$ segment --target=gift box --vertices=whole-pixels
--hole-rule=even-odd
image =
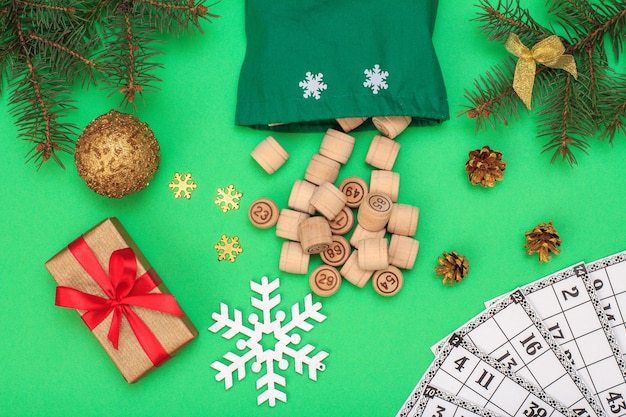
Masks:
[[[197,336],[198,332],[121,224],[116,218],[108,218],[72,242],[64,249],[44,264],[57,283],[56,302],[58,306],[76,309],[85,323],[129,383],[135,382],[154,368],[161,365]]]

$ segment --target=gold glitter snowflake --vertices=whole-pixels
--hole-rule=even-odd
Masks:
[[[218,255],[218,261],[222,261],[227,260],[234,263],[238,255],[243,252],[243,248],[240,246],[239,237],[235,236],[234,237],[230,237],[226,235],[222,235],[220,241],[214,245],[214,249],[215,249]]]
[[[240,200],[243,194],[237,191],[232,184],[224,188],[217,188],[217,194],[216,199],[214,203],[220,207],[224,213],[228,212],[230,210],[238,210]]]
[[[168,186],[174,193],[174,198],[185,198],[190,199],[193,192],[197,187],[197,185],[194,181],[191,173],[182,174],[180,173],[176,173],[173,178],[172,182],[170,182]]]

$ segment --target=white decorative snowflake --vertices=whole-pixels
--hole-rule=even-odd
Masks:
[[[312,303],[312,297],[309,293],[304,299],[304,308],[301,312],[298,302],[292,306],[290,320],[285,322],[286,316],[285,311],[277,311],[272,320],[272,309],[281,302],[280,294],[270,296],[280,285],[279,277],[270,283],[264,275],[260,284],[253,281],[249,282],[252,290],[262,298],[251,297],[251,305],[262,312],[262,317],[255,313],[249,314],[248,321],[252,326],[248,327],[242,323],[242,311],[233,308],[233,319],[229,315],[229,306],[220,302],[220,312],[211,314],[215,323],[208,329],[215,334],[224,328],[229,328],[222,336],[228,340],[238,335],[244,336],[236,342],[236,348],[244,353],[240,356],[231,352],[224,354],[227,364],[216,360],[210,366],[217,370],[216,381],[224,381],[226,390],[233,386],[233,375],[236,371],[238,380],[242,380],[246,375],[246,364],[252,360],[251,370],[256,373],[261,372],[265,364],[265,374],[256,380],[257,389],[266,388],[257,398],[258,405],[267,401],[272,408],[276,405],[276,399],[286,403],[286,394],[280,390],[279,386],[286,386],[286,379],[276,372],[275,365],[284,372],[290,365],[286,357],[292,358],[296,373],[303,374],[303,365],[307,365],[309,379],[316,381],[318,370],[322,371],[326,368],[322,361],[328,356],[327,352],[322,351],[310,356],[315,347],[307,344],[298,349],[296,345],[301,342],[301,335],[293,331],[297,328],[308,333],[314,326],[306,321],[310,319],[321,323],[327,317],[320,313],[321,303]],[[274,343],[273,348],[264,348],[261,342],[265,335]]]
[[[364,73],[366,76],[366,80],[363,84],[363,86],[371,89],[373,94],[378,94],[380,89],[387,89],[388,87],[386,80],[389,75],[389,71],[381,71],[379,64],[375,64],[374,68],[370,69],[365,69]]]
[[[323,82],[323,74],[319,73],[315,75],[310,72],[306,72],[306,79],[299,82],[299,86],[304,90],[303,97],[306,98],[313,96],[317,100],[319,100],[321,96],[321,92],[327,89],[327,84]]]

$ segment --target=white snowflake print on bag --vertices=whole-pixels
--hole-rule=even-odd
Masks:
[[[237,373],[237,379],[242,380],[246,375],[246,364],[252,362],[251,368],[254,373],[260,373],[265,367],[264,374],[256,380],[257,389],[267,388],[256,397],[258,406],[267,401],[272,408],[278,400],[286,402],[286,393],[280,390],[280,386],[286,387],[286,379],[276,372],[275,366],[284,371],[290,366],[287,358],[292,358],[296,373],[303,374],[303,365],[308,366],[308,378],[314,381],[317,379],[317,371],[324,371],[325,365],[321,363],[329,354],[323,351],[310,355],[316,348],[308,344],[298,348],[302,338],[295,330],[310,331],[314,326],[306,320],[321,322],[327,317],[320,313],[321,303],[313,303],[310,292],[304,299],[304,308],[301,312],[298,302],[291,307],[291,318],[286,322],[287,314],[283,311],[278,311],[272,319],[272,309],[281,302],[280,294],[270,296],[281,285],[278,278],[271,282],[264,275],[260,284],[253,281],[249,282],[251,290],[260,295],[260,298],[251,297],[251,305],[262,312],[262,317],[255,313],[250,314],[247,320],[252,326],[243,325],[241,310],[233,309],[233,319],[229,315],[229,306],[220,302],[220,312],[211,314],[216,323],[209,327],[210,331],[216,333],[225,328],[229,329],[221,335],[226,339],[231,339],[236,336],[242,336],[236,343],[236,348],[244,353],[240,356],[230,351],[222,356],[227,362],[215,361],[210,366],[217,370],[216,381],[224,381],[226,390],[233,386],[233,375]],[[265,348],[261,342],[265,335],[274,344],[273,348]]]
[[[327,90],[327,84],[323,82],[323,73],[314,74],[310,72],[306,72],[306,78],[299,82],[299,86],[304,90],[303,97],[306,98],[313,97],[317,100],[319,100],[321,96],[321,92]]]
[[[373,94],[377,94],[382,89],[387,89],[388,87],[386,80],[389,75],[389,71],[381,71],[379,64],[375,64],[373,68],[364,70],[364,74],[366,75],[366,80],[363,84],[364,87],[371,89]]]

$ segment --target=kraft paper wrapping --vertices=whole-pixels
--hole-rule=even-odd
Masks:
[[[122,319],[120,334],[119,346],[116,351],[107,337],[112,317],[111,313],[92,332],[128,382],[132,384],[156,367],[147,356],[125,318]],[[113,251],[128,247],[132,248],[137,258],[137,277],[152,268],[151,266],[121,224],[116,218],[108,218],[84,234],[84,238],[107,273],[110,255]],[[148,326],[171,357],[197,336],[198,332],[186,315],[181,317],[139,307],[131,307]],[[71,287],[89,294],[106,297],[105,293],[79,264],[67,247],[46,262],[45,266],[59,286]],[[153,270],[152,276],[159,285],[150,292],[170,294],[169,290]],[[77,310],[81,316],[86,311]]]

